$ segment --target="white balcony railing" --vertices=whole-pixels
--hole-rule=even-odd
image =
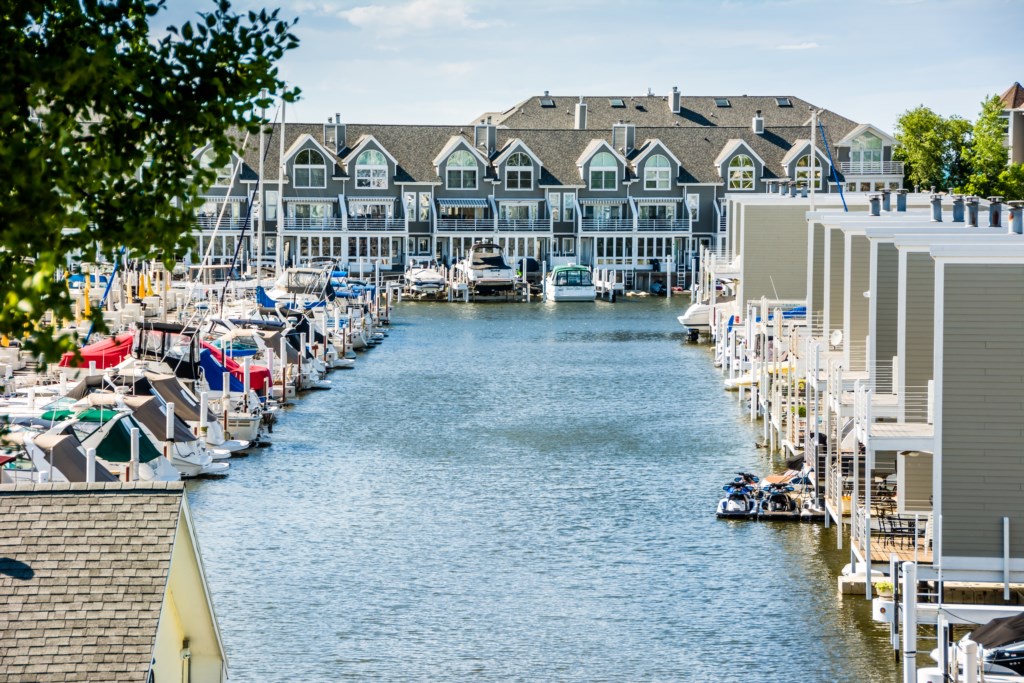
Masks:
[[[494,218],[468,219],[453,219],[447,218],[436,220],[436,232],[493,232],[495,227]]]
[[[840,171],[844,176],[857,175],[895,175],[902,176],[904,172],[904,162],[900,161],[887,161],[875,162],[840,162]]]
[[[242,217],[223,217],[218,220],[218,216],[197,216],[195,219],[196,226],[200,229],[205,230],[212,230],[216,229],[231,230],[243,229],[249,226],[249,220]]]
[[[359,218],[350,216],[347,220],[347,229],[350,231],[397,231],[404,230],[405,226],[404,220],[391,218]]]
[[[525,232],[542,231],[550,231],[551,227],[549,219],[498,219],[497,226],[498,231],[521,231]]]
[[[678,218],[676,219],[638,219],[637,228],[640,231],[669,231],[684,232],[689,231],[689,220],[686,218]]]
[[[341,230],[343,226],[342,218],[337,217],[309,218],[289,217],[284,218],[284,229],[307,230]]]
[[[581,221],[581,230],[584,232],[633,232],[633,219],[603,219],[583,218]]]

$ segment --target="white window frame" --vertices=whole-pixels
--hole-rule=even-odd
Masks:
[[[575,201],[576,197],[574,192],[563,192],[563,199],[562,222],[570,222],[575,220]]]
[[[313,189],[326,188],[326,160],[320,152],[314,149],[304,149],[297,153],[293,166],[292,186],[296,188]],[[314,172],[319,170],[322,175],[322,180],[321,184],[313,184]],[[315,155],[321,159],[321,164],[312,163],[313,155]],[[300,173],[306,173],[305,183],[300,185]],[[308,155],[309,163],[299,163],[304,155]]]
[[[700,213],[700,195],[696,193],[689,193],[685,195],[684,203],[686,210],[686,214],[689,218],[691,226],[695,223],[699,221]]]
[[[417,208],[417,216],[418,222],[429,222],[430,220],[432,198],[430,192],[419,192],[419,202]]]
[[[445,166],[445,188],[451,190],[474,190],[478,189],[479,183],[479,165],[473,157],[471,153],[463,149],[452,151],[447,160]],[[453,166],[453,159],[460,154],[464,155],[473,160],[471,165]],[[451,176],[453,172],[459,173],[461,183],[459,187],[454,187],[450,184]],[[474,183],[472,187],[466,186],[465,179],[465,174],[472,171],[473,175]]]
[[[594,155],[590,162],[588,173],[588,186],[591,191],[605,192],[606,191],[616,191],[619,183],[618,165],[613,155],[605,150]],[[605,185],[605,181],[608,173],[612,173],[614,178],[612,187],[605,187],[597,188],[594,184],[595,173],[602,173],[602,185]],[[596,161],[605,155],[612,160],[612,165],[595,166]]]
[[[533,189],[533,163],[529,156],[524,152],[519,151],[510,155],[505,165],[505,189],[509,191],[529,191]],[[516,174],[517,182],[517,187],[513,187],[508,183],[514,172]],[[527,161],[525,165],[520,164],[512,165],[512,160],[518,160],[517,157],[521,157]],[[529,182],[529,186],[523,186],[523,174],[527,175]]]
[[[551,218],[553,222],[561,222],[561,192],[550,192],[548,196],[549,209],[551,214]]]
[[[745,154],[737,154],[731,158],[727,167],[727,189],[730,191],[755,191],[755,166],[752,158]],[[746,160],[746,163],[735,165],[737,161]],[[748,187],[743,186],[749,183]]]
[[[278,214],[279,194],[278,190],[265,190],[264,220],[269,221],[276,221]]]
[[[654,154],[645,161],[644,166],[644,189],[660,191],[669,190],[671,186],[671,163],[666,156],[659,154]],[[665,162],[665,166],[652,166],[652,163],[659,159]]]
[[[380,151],[373,149],[367,149],[360,153],[356,162],[356,177],[355,184],[357,189],[382,190],[388,190],[388,166],[386,157]],[[373,155],[379,156],[380,162],[369,163],[363,159]]]
[[[794,180],[799,182],[802,181],[806,183],[809,182],[811,170],[811,155],[807,154],[798,158],[794,164]],[[815,169],[816,181],[814,186],[816,190],[822,189],[823,168],[823,164],[816,160]],[[801,162],[806,161],[806,166],[801,166]]]
[[[409,221],[415,221],[417,217],[416,209],[417,209],[416,201],[417,193],[415,192],[403,192],[403,202],[406,218]]]

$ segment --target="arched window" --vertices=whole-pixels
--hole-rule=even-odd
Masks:
[[[644,175],[645,175],[644,188],[648,190],[668,190],[670,187],[670,181],[671,167],[669,161],[664,155],[656,154],[646,161]]]
[[[213,186],[230,186],[232,177],[232,168],[230,163],[220,167],[215,166],[216,162],[216,154],[212,147],[204,151],[200,158],[200,167],[204,169],[213,169],[216,173],[216,179]]]
[[[356,187],[362,189],[388,189],[388,170],[386,158],[379,150],[366,150],[359,155],[356,162]]]
[[[850,160],[855,172],[862,173],[880,173],[882,168],[882,139],[870,132],[865,132],[852,141],[850,153]]]
[[[754,165],[752,160],[749,156],[741,154],[736,156],[730,161],[728,171],[728,190],[754,190]]]
[[[590,165],[590,189],[595,190],[616,190],[618,165],[614,156],[608,152],[601,152],[593,156]]]
[[[795,168],[794,180],[801,181],[806,184],[810,184],[811,174],[811,159],[810,155],[804,155],[797,160]],[[814,171],[814,185],[815,189],[821,189],[822,172],[823,170],[820,161],[816,163]]]
[[[532,189],[532,180],[533,166],[530,158],[526,153],[518,152],[510,155],[506,163],[506,185],[507,189],[529,190]]]
[[[476,189],[478,170],[476,161],[472,154],[465,150],[459,150],[452,153],[447,159],[446,169],[447,188],[452,189]]]
[[[294,175],[293,186],[297,188],[321,188],[326,187],[326,174],[324,156],[315,150],[307,149],[298,153],[294,165]]]

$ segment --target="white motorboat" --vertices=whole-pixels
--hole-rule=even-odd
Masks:
[[[572,264],[556,266],[545,278],[543,286],[545,299],[549,301],[595,301],[597,293],[590,270],[587,266]]]
[[[705,334],[710,332],[710,322],[711,308],[708,304],[694,303],[683,314],[677,318],[678,322],[689,330]]]
[[[502,294],[512,291],[515,285],[515,272],[506,260],[503,249],[495,243],[476,243],[470,249],[468,255],[454,266],[457,276],[468,285],[471,291],[484,296]]]
[[[405,280],[412,294],[419,296],[437,296],[443,293],[446,287],[446,281],[430,260],[422,260],[413,262],[407,269],[405,273]]]

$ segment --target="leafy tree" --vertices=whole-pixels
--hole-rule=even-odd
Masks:
[[[995,193],[1004,197],[1008,200],[1024,200],[1024,164],[1017,163],[1007,168],[1000,173],[996,184]]]
[[[974,124],[971,140],[964,153],[964,157],[970,168],[970,174],[963,188],[965,192],[984,197],[989,196],[996,192],[1000,181],[1000,175],[1007,169],[1008,151],[1004,144],[1006,135],[1005,120],[1001,117],[1003,106],[998,96],[993,95],[982,102],[982,109],[978,119]]]
[[[904,161],[905,184],[911,186],[948,188],[964,182],[968,174],[968,164],[963,152],[969,140],[971,125],[969,121],[956,116],[945,118],[921,104],[916,108],[905,112],[897,121],[895,135],[898,144],[894,152],[895,159]]]
[[[226,0],[220,0],[195,20],[160,32],[149,25],[164,8],[167,0],[7,0],[0,5],[0,51],[5,63],[0,72],[0,174],[6,185],[0,196],[0,334],[23,339],[26,347],[50,361],[74,346],[74,340],[38,327],[47,310],[57,319],[72,317],[72,302],[64,284],[58,281],[68,255],[116,254],[123,246],[132,257],[171,259],[189,246],[197,188],[213,184],[215,172],[193,159],[193,151],[209,142],[217,156],[213,169],[229,164],[235,140],[227,134],[232,128],[257,132],[260,122],[254,110],[271,104],[259,94],[265,89],[293,102],[298,93],[284,88],[274,63],[298,43],[291,31],[294,21],[278,20],[278,11],[235,14]],[[101,310],[94,311],[94,321],[101,324]],[[187,198],[174,206],[172,198]]]

